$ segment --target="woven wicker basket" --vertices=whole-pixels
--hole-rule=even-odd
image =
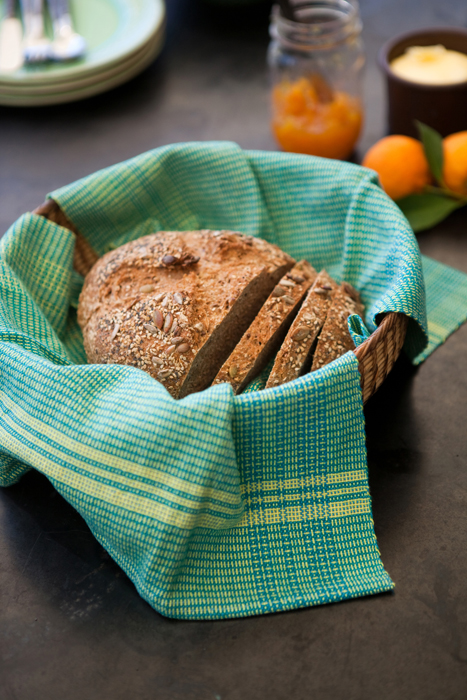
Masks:
[[[364,404],[370,398],[381,385],[397,360],[404,342],[407,328],[408,318],[404,314],[394,313],[388,313],[383,316],[380,324],[370,337],[354,351],[359,363],[359,369],[361,377],[361,384]],[[68,219],[54,200],[49,199],[33,212],[46,218],[72,231],[76,237],[76,242],[74,258],[74,267],[84,277],[99,257],[85,239]]]

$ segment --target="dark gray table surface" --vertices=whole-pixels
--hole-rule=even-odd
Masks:
[[[38,473],[30,472],[20,483],[0,493],[0,700],[264,700],[375,700],[462,700],[467,697],[467,369],[467,325],[463,326],[417,370],[402,357],[380,391],[366,406],[368,456],[374,519],[383,562],[396,584],[394,593],[268,616],[217,622],[183,622],[162,618],[140,599],[130,581],[93,538],[83,520]],[[0,108],[0,232],[4,232],[19,215],[39,205],[50,190],[111,164],[166,143],[190,140],[229,139],[246,148],[275,149],[268,127],[268,88],[266,66],[268,4],[244,12],[214,12],[190,0],[169,0],[167,46],[153,65],[131,83],[104,95],[74,105],[37,109]],[[459,0],[361,0],[368,60],[366,79],[367,122],[361,152],[384,133],[384,89],[374,58],[381,42],[401,31],[435,24],[467,26],[467,4]],[[431,231],[418,235],[422,251],[467,273],[467,215],[460,211]]]

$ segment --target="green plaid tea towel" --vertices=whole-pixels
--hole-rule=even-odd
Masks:
[[[128,574],[143,597],[163,615],[193,619],[235,617],[313,605],[389,590],[393,585],[381,562],[373,527],[367,475],[364,426],[358,367],[354,354],[349,352],[333,364],[284,386],[234,397],[229,385],[219,385],[179,401],[173,400],[162,385],[140,370],[126,366],[87,365],[75,310],[82,279],[72,268],[74,238],[70,232],[38,216],[26,214],[15,223],[0,242],[0,484],[14,484],[30,467],[40,470],[85,519],[97,539]],[[93,175],[53,193],[54,198],[98,253],[159,229],[228,228],[268,239],[298,259],[302,257],[359,287],[367,307],[366,325],[373,330],[377,314],[387,310],[406,312],[410,319],[405,351],[419,359],[427,343],[424,287],[420,257],[415,238],[397,207],[380,190],[369,171],[349,164],[287,154],[247,152],[228,142],[166,146]],[[434,316],[437,341],[459,324],[466,309],[459,295],[459,307],[446,324],[446,310],[439,305]]]

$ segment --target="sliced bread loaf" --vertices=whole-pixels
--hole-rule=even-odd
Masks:
[[[339,287],[323,269],[316,278],[314,283],[288,332],[286,337],[277,355],[265,388],[274,387],[297,378],[308,371],[310,367],[312,354],[316,344],[316,340],[326,318],[328,310],[331,305],[332,296]]]
[[[227,382],[231,384],[236,394],[241,393],[246,387],[261,371],[280,346],[289,328],[299,309],[305,295],[315,279],[317,273],[307,261],[303,260],[296,264],[279,282],[273,290],[256,317],[216,376],[214,384]]]
[[[355,348],[355,346],[349,331],[347,321],[348,316],[355,313],[363,316],[364,309],[357,291],[349,283],[344,282],[334,294],[324,325],[320,334],[314,355],[311,372],[329,363],[338,357]]]
[[[108,253],[98,260],[86,277],[79,303],[78,320],[83,332],[85,348],[89,362],[127,364],[143,369],[162,382],[174,397],[181,397],[209,386],[220,368],[255,317],[276,284],[294,264],[293,259],[277,247],[263,240],[233,232],[201,230],[184,232],[161,232],[138,239]]]

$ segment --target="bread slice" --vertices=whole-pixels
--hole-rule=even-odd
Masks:
[[[204,230],[183,232],[161,232],[140,238],[106,254],[92,268],[85,280],[79,303],[78,320],[82,329],[86,353],[90,362],[128,364],[143,369],[162,382],[174,397],[181,397],[209,386],[220,368],[255,317],[274,287],[285,273],[293,267],[295,261],[276,246],[259,239],[233,232]]]
[[[253,379],[260,373],[274,353],[278,350],[289,328],[299,309],[307,290],[313,283],[317,275],[313,267],[306,261],[302,260],[293,267],[279,282],[273,290],[256,317],[216,376],[213,384],[229,382],[232,386],[236,394],[240,394]]]
[[[348,316],[355,313],[363,316],[364,309],[357,291],[348,283],[344,282],[334,295],[322,330],[319,337],[311,369],[313,371],[322,367],[350,350],[356,349],[349,331],[347,321]]]
[[[318,335],[325,321],[332,299],[332,295],[338,290],[338,285],[323,269],[317,277],[293,323],[277,355],[265,388],[274,387],[297,378],[309,370],[311,363],[311,359]]]

